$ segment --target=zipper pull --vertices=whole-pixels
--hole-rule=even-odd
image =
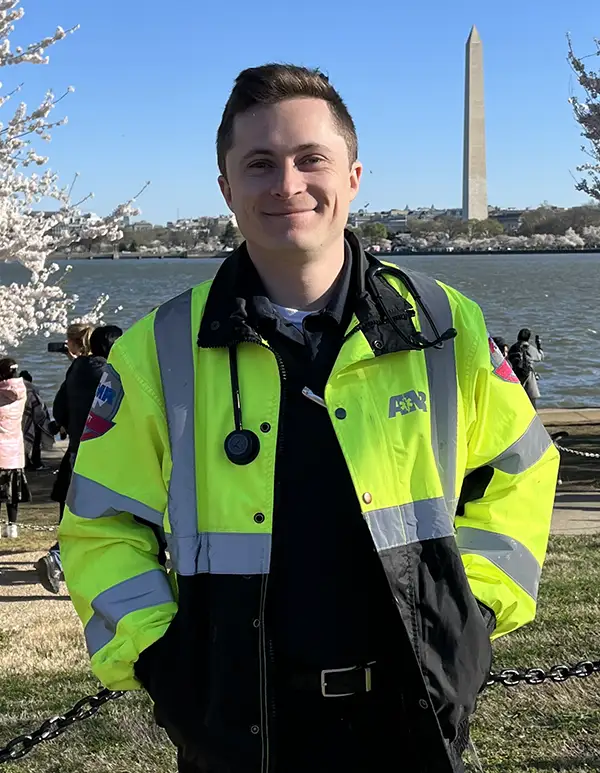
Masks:
[[[320,397],[313,393],[311,389],[307,387],[302,388],[302,394],[308,399],[325,408],[326,408],[326,404],[323,398]]]

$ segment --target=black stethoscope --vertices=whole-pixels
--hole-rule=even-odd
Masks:
[[[376,264],[369,267],[366,274],[366,284],[381,317],[390,324],[397,335],[408,345],[409,349],[421,351],[432,348],[441,348],[443,343],[456,337],[457,331],[452,326],[440,334],[432,317],[410,278],[399,268]],[[376,284],[375,279],[384,273],[396,277],[406,286],[419,309],[427,320],[434,335],[433,341],[428,339],[419,331],[416,336],[406,334],[398,325],[390,313]],[[260,450],[260,442],[258,436],[252,431],[243,428],[239,379],[237,359],[237,349],[235,345],[229,347],[229,360],[235,429],[225,437],[224,450],[229,461],[237,465],[247,465],[256,459]]]

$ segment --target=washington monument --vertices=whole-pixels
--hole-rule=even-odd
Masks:
[[[462,211],[464,220],[486,220],[488,215],[485,132],[484,84],[483,61],[483,48],[481,39],[474,25],[466,42],[465,95],[464,156],[463,187],[463,206]]]

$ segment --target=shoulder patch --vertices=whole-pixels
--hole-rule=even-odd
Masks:
[[[494,374],[502,380],[511,383],[520,383],[519,379],[514,373],[510,364],[504,357],[491,336],[488,337],[488,342],[490,353],[490,358]]]
[[[120,377],[112,365],[106,364],[89,413],[81,439],[83,441],[99,437],[105,434],[115,425],[113,420],[119,410],[124,394]]]

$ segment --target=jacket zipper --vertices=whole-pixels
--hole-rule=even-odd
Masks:
[[[272,641],[267,636],[265,620],[266,612],[267,591],[269,574],[265,574],[263,579],[260,615],[261,629],[260,644],[262,661],[264,666],[262,670],[261,699],[263,731],[263,749],[261,773],[269,773],[271,766],[271,758],[269,746],[269,726],[270,720],[275,718],[276,710],[275,701],[269,706],[268,674],[267,661],[273,666],[275,661]],[[286,396],[286,384],[287,376],[282,358],[274,349],[258,340],[253,342],[272,352],[277,363],[280,379],[280,399],[275,460],[275,466],[283,451],[283,424],[282,420]],[[274,469],[275,486],[272,521],[274,521],[276,508],[279,498],[279,483],[275,477],[276,471]],[[274,524],[272,523],[272,533]]]
[[[275,716],[275,702],[272,703],[271,710],[269,710],[269,700],[267,670],[268,662],[274,664],[274,654],[272,642],[267,639],[265,622],[268,580],[270,574],[265,574],[261,582],[261,594],[259,614],[260,625],[259,634],[259,653],[261,689],[260,701],[261,711],[261,734],[262,744],[261,773],[269,773],[271,766],[271,761],[269,743],[269,720]],[[273,348],[264,343],[259,337],[244,336],[237,339],[230,344],[247,343],[252,343],[268,350],[274,355],[278,368],[280,379],[280,400],[275,460],[281,457],[283,446],[283,440],[282,419],[285,401],[287,376],[282,358]],[[278,493],[279,483],[275,482],[273,520],[275,512],[275,504],[279,498]],[[223,347],[202,347],[206,348],[225,348]]]

